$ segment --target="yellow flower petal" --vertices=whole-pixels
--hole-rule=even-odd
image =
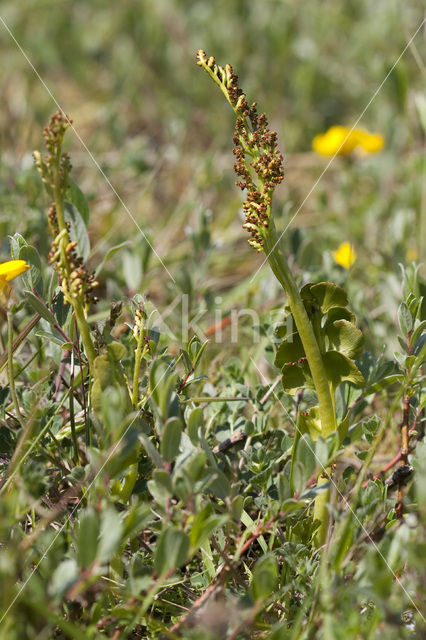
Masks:
[[[332,126],[328,131],[323,134],[318,134],[313,140],[312,147],[319,154],[328,156],[341,155],[345,155],[351,153],[357,146],[361,146],[367,153],[374,153],[380,151],[384,145],[384,138],[379,134],[371,134],[360,129],[351,129],[347,127],[337,126]]]
[[[336,154],[343,155],[351,153],[357,144],[357,140],[352,135],[349,128],[340,126],[333,126],[324,134],[316,135],[313,141],[313,149],[321,155],[332,156]]]
[[[370,134],[363,132],[359,132],[359,144],[366,152],[370,153],[374,153],[378,152],[382,150],[384,146],[384,137],[379,134]]]
[[[0,264],[0,281],[7,282],[15,278],[23,273],[29,269],[29,265],[23,260],[13,260]]]
[[[336,263],[340,265],[346,269],[348,269],[352,266],[356,259],[356,253],[352,245],[348,242],[344,242],[339,246],[337,250],[333,252],[333,256]]]

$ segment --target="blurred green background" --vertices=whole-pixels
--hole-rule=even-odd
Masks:
[[[195,52],[200,47],[222,64],[231,62],[245,91],[267,113],[285,157],[286,179],[276,194],[275,209],[280,230],[298,212],[284,238],[301,280],[332,279],[348,287],[352,304],[371,342],[378,349],[392,338],[401,280],[398,264],[425,257],[426,177],[426,60],[424,27],[416,35],[363,116],[359,126],[384,134],[387,148],[379,154],[336,158],[306,199],[330,160],[311,152],[312,137],[333,124],[354,125],[424,19],[424,3],[396,0],[323,1],[273,0],[123,0],[114,3],[101,0],[3,0],[0,12],[0,88],[2,99],[0,114],[0,217],[1,259],[8,259],[8,235],[19,231],[46,256],[49,244],[45,214],[47,202],[31,159],[31,151],[42,146],[41,130],[58,104],[73,120],[78,136],[70,131],[67,142],[74,168],[73,176],[89,199],[91,212],[92,267],[98,265],[112,246],[129,243],[107,261],[100,276],[104,300],[96,310],[100,316],[111,298],[140,291],[164,309],[178,292],[190,293],[193,313],[203,310],[202,328],[214,321],[218,304],[224,314],[236,306],[253,306],[267,311],[275,306],[279,290],[265,266],[252,282],[252,273],[262,264],[262,257],[252,251],[240,226],[241,193],[234,185],[232,143],[234,116],[216,88],[195,64]],[[333,263],[332,253],[342,241],[352,241],[359,257],[349,273]],[[149,251],[128,212],[149,236],[176,283]]]

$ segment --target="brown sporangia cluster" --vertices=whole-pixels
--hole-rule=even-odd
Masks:
[[[64,198],[67,187],[67,179],[71,169],[71,165],[69,154],[62,151],[62,144],[65,132],[72,123],[72,121],[58,109],[50,118],[48,126],[43,129],[43,134],[45,145],[48,155],[44,157],[37,150],[32,153],[37,167],[41,174],[42,180],[50,196],[54,197],[55,187],[61,194]]]
[[[66,152],[62,152],[62,144],[65,132],[72,122],[62,111],[58,110],[51,116],[48,126],[43,129],[43,135],[48,156],[44,156],[38,151],[34,151],[33,156],[36,164],[49,195],[53,201],[49,208],[48,215],[49,226],[53,239],[48,258],[50,264],[54,264],[65,299],[82,297],[85,305],[96,303],[98,299],[94,292],[98,284],[93,273],[89,273],[83,262],[83,258],[77,254],[77,242],[71,241],[70,236],[71,224],[63,218],[64,203],[68,186],[68,176],[71,170],[71,164],[69,156]],[[62,222],[58,212],[59,205],[62,210]]]
[[[70,271],[68,278],[63,278],[62,283],[62,289],[69,286],[69,292],[72,297],[83,296],[85,304],[91,303],[96,304],[99,298],[95,295],[95,291],[100,284],[96,281],[94,273],[89,273],[83,262],[83,258],[76,253],[77,242],[73,241],[66,246],[65,251],[67,257],[67,261]]]
[[[52,203],[49,208],[48,213],[48,222],[51,233],[54,238],[58,235],[59,235],[59,229],[57,217],[56,212],[56,207],[55,203]],[[50,262],[50,253],[49,255],[49,264]],[[53,248],[54,247],[52,247],[51,252]]]
[[[239,180],[235,182],[242,189],[247,191],[247,197],[243,204],[243,209],[245,213],[245,221],[243,228],[247,229],[251,235],[250,244],[260,252],[263,248],[263,241],[264,229],[268,227],[273,192],[278,184],[282,182],[284,176],[283,163],[283,157],[277,147],[277,133],[269,130],[268,121],[265,114],[258,115],[255,102],[249,105],[245,95],[238,84],[238,76],[234,72],[231,65],[227,64],[224,68],[216,65],[214,56],[207,57],[204,51],[200,50],[197,53],[197,64],[205,69],[220,88],[227,98],[237,116],[236,126],[233,140],[235,145],[233,151],[236,157],[234,168]]]

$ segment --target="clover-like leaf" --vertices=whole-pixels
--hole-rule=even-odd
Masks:
[[[309,388],[313,390],[314,386],[309,366],[306,360],[301,361],[303,362],[291,363],[286,363],[282,369],[282,383],[284,390],[288,393],[293,395],[301,388]]]
[[[324,364],[328,380],[330,380],[335,389],[342,381],[348,381],[358,386],[362,386],[364,383],[364,377],[354,362],[342,353],[335,351],[329,351],[323,355]]]
[[[311,285],[310,292],[316,300],[323,314],[327,313],[331,308],[338,307],[346,307],[348,304],[348,300],[347,295],[344,289],[333,283],[329,282],[322,282]]]
[[[363,348],[364,340],[362,332],[351,322],[342,318],[341,320],[337,320],[327,327],[326,334],[333,349],[342,353],[349,358],[355,359],[361,355]]]
[[[277,368],[281,369],[286,364],[296,362],[301,358],[305,356],[305,354],[300,337],[298,333],[292,333],[286,340],[282,342],[277,351],[274,363]]]
[[[355,324],[355,316],[348,308],[344,307],[333,307],[327,312],[324,326],[326,327],[331,324],[337,320],[346,320],[351,323]]]
[[[292,314],[288,314],[285,318],[283,322],[275,327],[274,332],[274,336],[277,338],[284,339],[288,337],[288,322]],[[294,322],[293,322],[291,326],[294,326]]]
[[[348,300],[346,292],[341,287],[330,282],[321,282],[316,284],[308,283],[301,290],[301,295],[304,302],[318,307],[322,314],[326,314],[330,309],[337,307],[346,307],[348,304]]]

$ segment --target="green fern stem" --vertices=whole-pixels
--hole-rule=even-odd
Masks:
[[[270,267],[287,294],[290,309],[303,345],[317,395],[322,434],[324,438],[337,429],[337,424],[334,399],[324,366],[320,349],[315,334],[293,276],[283,255],[280,248],[278,235],[272,218],[270,218],[268,227],[264,234],[264,248]],[[329,522],[329,516],[328,505],[331,492],[327,489],[317,496],[314,503],[313,519],[319,521],[320,525],[315,534],[315,544],[319,547],[325,543]],[[321,475],[318,481],[318,486],[328,481],[326,469],[325,476]]]
[[[65,266],[68,282],[70,278],[71,270],[68,263],[68,258],[65,249],[70,241],[65,219],[63,187],[60,177],[60,148],[59,148],[55,165],[55,179],[53,189],[57,220],[60,234],[62,234],[59,247],[62,262]],[[83,304],[80,296],[69,296],[68,301],[73,307],[78,326],[88,361],[90,370],[93,371],[93,366],[96,356],[96,352],[93,343],[89,326]]]
[[[337,424],[333,396],[324,366],[322,357],[315,334],[293,276],[279,246],[279,240],[272,217],[265,232],[264,239],[264,249],[271,268],[274,274],[283,287],[287,295],[290,309],[302,342],[311,373],[318,399],[320,420],[324,438],[337,429]]]

